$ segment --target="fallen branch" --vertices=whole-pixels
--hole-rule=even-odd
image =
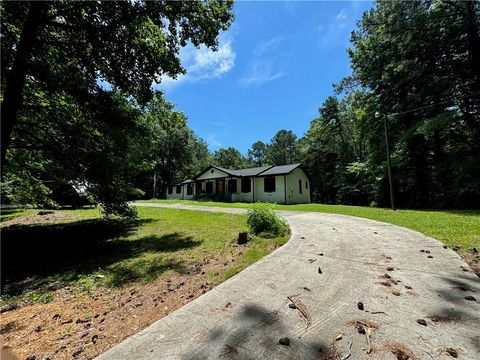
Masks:
[[[306,322],[306,331],[308,328],[311,324],[310,318],[306,310],[306,305],[301,302],[298,302],[293,299],[293,297],[289,296],[287,296],[287,299],[290,300],[295,307],[297,309],[298,309],[301,314],[304,318]]]
[[[370,313],[373,314],[383,314],[389,316],[388,314],[382,311],[374,311]]]
[[[366,331],[367,343],[368,345],[367,354],[370,354],[372,351],[372,349],[370,337],[372,329],[371,327],[367,327]]]
[[[367,340],[368,349],[367,350],[367,354],[370,354],[372,351],[371,339],[370,338],[372,332],[375,327],[376,326],[371,326],[363,321],[355,320],[355,323],[362,326],[366,336]]]

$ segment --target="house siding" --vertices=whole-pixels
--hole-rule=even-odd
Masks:
[[[268,202],[281,203],[285,203],[285,194],[284,179],[284,175],[276,175],[275,178],[275,192],[264,192],[264,177],[259,177],[255,178],[255,202]]]
[[[253,202],[253,191],[246,193],[241,192],[241,178],[237,178],[237,191],[236,193],[232,193],[232,201],[235,202]],[[254,188],[254,178],[250,178],[251,186],[252,191]]]
[[[178,193],[177,195],[176,190],[176,186],[172,186],[173,190],[172,194],[168,194],[168,190],[167,193],[167,199],[183,199],[183,192],[184,190],[182,185],[182,190],[179,195]]]
[[[310,182],[306,174],[301,168],[297,168],[288,175],[287,176],[287,204],[310,203]],[[299,179],[302,183],[302,193],[299,192]],[[306,183],[308,180],[308,190],[306,187]]]

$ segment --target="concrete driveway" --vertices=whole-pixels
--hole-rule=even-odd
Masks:
[[[281,215],[289,222],[293,234],[288,243],[232,278],[101,355],[99,359],[349,359],[450,359],[456,355],[461,359],[480,359],[480,280],[454,251],[445,248],[436,240],[405,228],[365,219],[331,214],[280,211]],[[151,206],[240,213],[246,210],[177,205],[145,204]],[[363,303],[363,310],[359,309],[358,302]]]

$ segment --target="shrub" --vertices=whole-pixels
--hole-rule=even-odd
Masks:
[[[285,235],[288,231],[288,227],[287,223],[276,214],[273,210],[273,205],[264,203],[258,203],[254,205],[254,208],[249,210],[247,214],[248,217],[247,222],[249,226],[250,230],[253,234],[258,234],[264,237],[272,237],[281,236]]]

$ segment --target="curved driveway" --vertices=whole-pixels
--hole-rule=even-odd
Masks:
[[[390,359],[450,359],[453,348],[461,359],[480,359],[480,281],[454,251],[445,248],[436,240],[405,228],[366,219],[332,214],[278,211],[289,222],[293,236],[285,245],[220,285],[101,355],[99,359]],[[245,209],[235,209],[159,204],[143,204],[143,206],[170,207],[194,210],[242,213]],[[362,323],[370,327],[371,351],[368,355],[367,336],[356,329],[364,327]],[[279,339],[289,337],[290,346],[279,345]],[[364,303],[364,311],[358,309],[358,302]],[[427,326],[417,323],[417,319],[424,319]],[[290,307],[291,299],[297,305],[297,309]],[[471,295],[477,300],[466,300]]]

